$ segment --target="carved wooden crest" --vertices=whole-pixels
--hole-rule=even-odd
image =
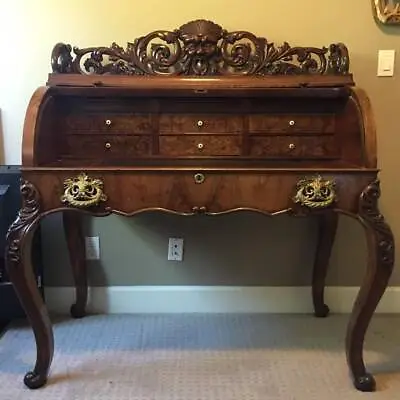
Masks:
[[[277,47],[265,38],[256,36],[249,31],[239,31],[229,32],[214,22],[200,19],[185,24],[173,31],[158,30],[129,42],[126,49],[114,43],[109,47],[72,48],[70,44],[59,43],[54,46],[51,59],[53,73],[98,74],[143,75],[192,75],[196,76],[217,75],[263,75],[327,74],[342,75],[349,73],[349,59],[347,47],[342,43],[332,44],[327,47],[292,47],[286,42]]]
[[[384,24],[400,24],[400,4],[398,1],[390,0],[372,0],[374,13],[375,13],[375,18],[380,22]]]

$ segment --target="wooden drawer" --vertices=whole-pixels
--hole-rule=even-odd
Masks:
[[[229,114],[216,114],[212,115],[208,114],[161,114],[159,121],[159,129],[161,134],[183,134],[187,133],[191,134],[214,133],[218,134],[231,133],[242,133],[244,125],[243,117]]]
[[[316,115],[302,114],[267,115],[267,114],[251,114],[249,117],[249,133],[280,134],[309,133],[330,134],[335,132],[335,116],[333,115],[320,114]]]
[[[100,207],[100,213],[103,206],[128,214],[151,208],[169,210],[180,213],[192,212],[194,208],[198,210],[203,207],[209,212],[225,212],[231,210],[243,208],[258,209],[273,213],[293,206],[292,200],[298,181],[306,176],[314,176],[313,171],[306,172],[298,171],[285,171],[269,173],[231,170],[219,171],[213,171],[205,169],[188,171],[165,171],[161,172],[149,171],[88,171],[83,170],[89,177],[100,179],[104,182],[103,190],[108,199]],[[78,171],[53,170],[53,171],[24,172],[26,178],[41,190],[41,211],[61,207],[60,198],[64,192],[63,181],[78,176]],[[363,189],[374,180],[374,172],[354,173],[349,172],[337,174],[332,171],[321,177],[330,180],[336,175],[339,184],[336,188],[338,196],[338,207],[342,207],[357,213],[358,198]],[[199,181],[198,174],[203,179]]]
[[[85,159],[99,159],[99,163],[104,159],[114,159],[116,158],[126,160],[132,158],[149,156],[152,152],[152,136],[148,135],[106,135],[93,137],[93,135],[67,135],[65,139],[66,142],[64,155],[74,158]]]
[[[241,154],[241,135],[166,135],[159,137],[159,154],[165,156],[173,156],[177,157],[184,156],[237,156]]]
[[[334,137],[327,136],[323,137],[315,136],[300,136],[289,137],[279,136],[274,137],[256,136],[250,137],[249,150],[251,156],[260,157],[284,158],[321,159],[334,159],[339,157],[340,153],[339,148]]]
[[[151,114],[105,114],[71,114],[66,117],[65,124],[65,128],[68,132],[81,133],[93,132],[102,133],[136,134],[151,134],[153,130],[152,123],[152,118]]]

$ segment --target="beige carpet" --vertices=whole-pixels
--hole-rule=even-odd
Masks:
[[[88,400],[307,400],[400,399],[400,316],[375,316],[367,336],[365,360],[377,379],[378,389],[377,393],[361,393],[354,390],[348,376],[343,347],[344,335],[348,316],[331,316],[325,320],[306,315],[196,315],[128,315],[90,316],[80,320],[56,320],[55,327],[56,350],[48,385],[35,391],[24,388],[22,381],[23,375],[33,364],[35,356],[32,332],[24,325],[16,325],[8,329],[0,341],[0,399],[13,400]]]

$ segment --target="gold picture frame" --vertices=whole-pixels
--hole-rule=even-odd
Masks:
[[[380,23],[388,25],[396,25],[396,24],[400,25],[400,2],[393,0],[372,0],[373,9],[375,14],[375,17]]]

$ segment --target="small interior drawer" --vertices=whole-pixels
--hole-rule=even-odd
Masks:
[[[294,158],[311,159],[334,159],[338,158],[340,154],[339,147],[334,137],[330,136],[323,137],[319,136],[296,136],[292,137],[284,136],[272,136],[268,137],[264,136],[254,136],[250,138],[249,152],[251,156],[260,157],[287,158],[286,159]]]
[[[161,114],[159,121],[159,129],[161,134],[184,134],[223,133],[242,133],[244,125],[243,117],[229,114],[216,114],[212,115],[208,114]]]
[[[335,115],[318,114],[316,115],[304,114],[291,114],[277,115],[255,114],[251,114],[249,117],[249,133],[279,134],[308,133],[331,134],[335,132]]]
[[[174,156],[178,157],[183,156],[239,156],[241,153],[241,135],[198,135],[167,135],[159,137],[159,149],[160,155],[169,156]]]
[[[67,135],[65,139],[65,149],[64,154],[71,156],[75,158],[89,159],[97,158],[100,160],[113,158],[128,159],[136,157],[142,157],[151,155],[152,151],[152,136],[148,135],[108,135],[96,136],[96,140],[94,140],[93,135]]]
[[[66,117],[65,124],[65,128],[68,132],[79,133],[85,133],[89,132],[98,133],[108,133],[106,132],[125,134],[151,134],[153,130],[151,114],[119,114],[105,113],[103,114],[71,114]]]

